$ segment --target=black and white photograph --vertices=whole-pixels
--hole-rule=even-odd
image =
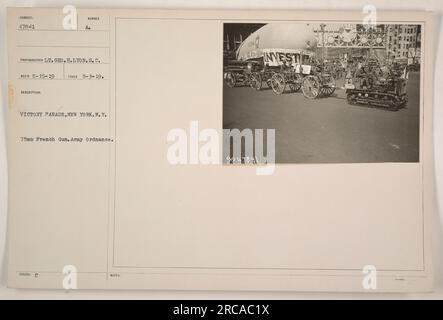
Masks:
[[[223,37],[223,130],[275,130],[275,163],[366,163],[389,162],[419,162],[420,110],[421,24],[302,23],[297,21],[293,23],[225,23]],[[242,155],[236,160],[233,154],[232,139],[224,139],[224,163],[245,163],[245,149],[242,144]]]

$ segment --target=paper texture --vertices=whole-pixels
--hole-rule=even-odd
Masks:
[[[309,76],[324,81],[327,72],[313,73],[316,61],[302,62],[301,53],[286,56],[295,66],[281,67],[279,52],[290,55],[290,50],[266,41],[266,33],[260,34],[253,51],[225,52],[230,42],[248,46],[248,41],[228,40],[229,24],[243,24],[232,28],[286,28],[303,24],[319,30],[321,23],[332,26],[328,35],[353,33],[339,27],[360,24],[364,15],[350,12],[242,11],[178,11],[105,9],[76,9],[75,19],[69,19],[74,11],[60,8],[9,8],[8,15],[9,75],[9,286],[23,288],[101,288],[219,290],[388,291],[402,292],[429,291],[432,287],[432,268],[430,252],[430,218],[433,210],[432,135],[432,16],[424,12],[378,13],[377,24],[411,26],[420,41],[420,55],[405,64],[421,66],[418,72],[408,67],[408,104],[394,111],[368,106],[351,106],[346,99],[345,74],[334,82],[334,94],[323,89],[322,97],[306,98],[308,82],[301,84],[298,92],[279,92],[277,67],[284,72],[285,90]],[[275,164],[222,161],[226,147],[223,143],[223,129],[273,129],[277,123]],[[310,43],[313,58],[332,53],[346,38],[333,38],[326,54],[326,45]],[[253,90],[250,76],[242,67],[261,71],[263,90]],[[269,69],[259,69],[261,44],[265,53],[274,52]],[[376,269],[376,288],[364,288],[365,275]],[[388,46],[385,42],[358,50],[363,54]],[[204,146],[207,141],[218,142],[209,154]],[[237,80],[231,88],[229,80],[231,70]],[[378,91],[376,99],[391,102]]]

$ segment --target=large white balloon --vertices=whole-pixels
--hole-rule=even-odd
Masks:
[[[310,25],[305,23],[271,23],[262,27],[253,33],[241,44],[236,53],[239,60],[246,60],[263,56],[262,49],[291,49],[314,50],[317,44],[317,40],[314,31],[314,25]]]

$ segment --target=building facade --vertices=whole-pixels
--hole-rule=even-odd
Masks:
[[[387,25],[387,53],[389,58],[399,61],[407,61],[410,63],[419,62],[420,54],[420,50],[421,34],[420,25]]]

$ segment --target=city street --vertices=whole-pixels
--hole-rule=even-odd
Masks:
[[[247,87],[228,88],[225,84],[223,96],[223,129],[276,129],[276,163],[336,163],[367,162],[417,162],[419,158],[419,125],[420,73],[411,71],[407,87],[409,101],[405,107],[397,111],[392,111],[360,105],[356,106],[347,104],[345,90],[337,89],[331,97],[314,99],[306,99],[301,92],[277,95],[266,87],[259,92]],[[337,85],[343,85],[338,80]]]

